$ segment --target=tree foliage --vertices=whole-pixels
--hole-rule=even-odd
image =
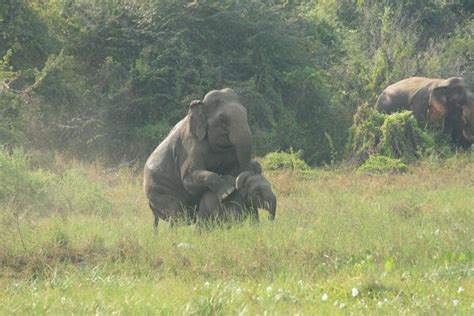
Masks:
[[[353,115],[360,104],[371,103],[386,85],[406,77],[417,75],[446,77],[453,75],[464,76],[468,82],[473,82],[473,8],[470,1],[413,0],[393,1],[345,0],[291,1],[275,0],[255,1],[249,0],[195,1],[165,0],[61,1],[53,0],[7,1],[0,3],[0,142],[65,151],[80,159],[102,159],[113,162],[145,158],[184,114],[191,100],[202,98],[208,90],[231,87],[240,94],[249,111],[255,154],[262,155],[271,151],[295,149],[302,152],[302,157],[311,164],[323,163],[342,157]]]

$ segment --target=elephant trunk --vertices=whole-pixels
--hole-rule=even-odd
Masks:
[[[229,134],[229,140],[235,147],[238,160],[240,167],[240,172],[251,170],[251,166],[250,161],[251,161],[252,139],[250,129],[248,125],[245,116],[245,124],[238,126],[233,126]]]
[[[463,132],[463,137],[467,140],[472,143],[474,143],[474,134],[467,131],[467,129],[463,129],[462,134]]]
[[[265,208],[269,211],[269,218],[270,220],[274,220],[275,219],[277,202],[274,194],[272,194],[272,195],[268,200],[266,203],[267,204]]]

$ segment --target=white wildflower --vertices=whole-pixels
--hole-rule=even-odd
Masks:
[[[452,301],[453,305],[455,306],[459,305],[459,300],[455,299],[453,300]]]
[[[268,286],[266,290],[269,295],[272,291],[272,287],[270,286]]]
[[[205,288],[209,288],[210,284],[207,280],[204,284],[204,286]]]
[[[324,293],[321,298],[323,301],[327,301],[328,299],[328,294]]]
[[[459,287],[457,291],[457,293],[461,293],[464,292],[464,288],[460,287]]]
[[[242,291],[241,288],[237,288],[236,290],[236,294],[239,295],[240,295]]]
[[[339,305],[340,310],[341,309],[342,309],[346,307],[346,304],[342,303]]]
[[[378,308],[382,308],[383,304],[380,300],[377,304],[377,306]]]
[[[357,288],[352,288],[352,295],[353,297],[357,297],[359,294],[359,292]]]
[[[192,248],[192,245],[191,245],[187,243],[179,243],[177,246],[178,249],[188,249]]]

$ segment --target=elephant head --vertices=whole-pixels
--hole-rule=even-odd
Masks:
[[[261,175],[261,169],[255,172],[253,171],[246,171],[241,173],[236,180],[236,187],[245,199],[245,204],[250,206],[256,209],[260,207],[266,209],[269,213],[269,219],[272,220],[275,218],[277,202],[275,196],[267,179]]]
[[[471,142],[474,142],[474,105],[472,93],[466,88],[463,78],[458,77],[453,77],[436,82],[430,92],[429,98],[428,115],[428,119],[432,122],[438,121],[447,118],[451,123],[457,126],[450,126],[454,129],[461,129],[462,134],[465,139]]]
[[[429,93],[429,97],[428,116],[430,121],[433,122],[438,121],[457,109],[461,100],[465,98],[465,92],[463,78],[454,77],[444,80],[435,81],[432,88]]]
[[[467,99],[465,104],[462,107],[462,134],[465,139],[471,143],[474,143],[474,93],[469,92],[467,95]]]
[[[218,154],[229,150],[235,148],[238,161],[241,171],[251,170],[250,162],[252,145],[252,139],[247,117],[247,110],[241,103],[237,94],[230,87],[222,90],[215,90],[208,92],[202,101],[193,101],[190,105],[190,116],[189,127],[192,134],[200,141],[207,140],[210,150]]]

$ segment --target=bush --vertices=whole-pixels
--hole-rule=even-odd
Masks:
[[[55,186],[51,198],[56,206],[56,208],[70,212],[81,213],[92,213],[100,215],[110,215],[113,209],[113,204],[110,197],[98,183],[89,179],[78,168],[72,168],[67,170],[60,180]]]
[[[354,117],[354,122],[351,128],[350,127],[348,142],[346,147],[348,152],[348,158],[350,162],[356,165],[360,165],[369,158],[370,155],[377,153],[379,144],[382,137],[381,127],[385,120],[385,115],[378,112],[366,103],[360,106]]]
[[[298,171],[304,171],[309,169],[309,166],[301,159],[302,153],[301,151],[294,152],[291,148],[289,152],[273,152],[268,154],[263,158],[261,162],[264,169],[273,170],[282,170],[286,169]]]
[[[399,158],[406,162],[414,161],[419,158],[422,152],[429,148],[433,148],[435,145],[434,139],[426,132],[419,128],[416,120],[410,111],[405,111],[403,112],[395,113],[386,116],[384,123],[381,128],[382,136],[379,146],[379,151],[386,156],[395,158]]]
[[[14,149],[10,155],[6,150],[2,149],[0,152],[0,204],[12,206],[15,209],[28,209],[33,207],[36,212],[42,213],[53,211],[61,211],[85,213],[93,213],[101,215],[106,215],[110,214],[114,208],[112,200],[107,192],[98,181],[90,180],[79,167],[73,167],[66,170],[62,175],[58,175],[45,171],[41,169],[33,170],[29,158],[23,150],[19,149]]]
[[[383,156],[372,156],[367,160],[366,160],[364,164],[359,167],[358,170],[364,172],[376,173],[395,172],[399,173],[407,171],[407,165],[399,159],[395,159]]]
[[[431,135],[437,131],[422,130],[418,125],[416,120],[410,111],[397,112],[389,115],[380,113],[366,104],[359,108],[354,118],[354,123],[350,131],[350,136],[347,147],[349,154],[349,161],[356,165],[361,165],[372,156],[384,156],[395,159],[399,159],[405,163],[409,163],[421,158],[426,153],[433,153],[439,151],[446,156],[446,145],[438,146],[435,141],[435,137]]]
[[[21,208],[25,208],[32,205],[37,207],[46,201],[48,188],[53,181],[54,176],[41,170],[31,171],[27,156],[23,150],[19,149],[15,149],[10,153],[4,149],[0,149],[0,204],[12,203]]]

